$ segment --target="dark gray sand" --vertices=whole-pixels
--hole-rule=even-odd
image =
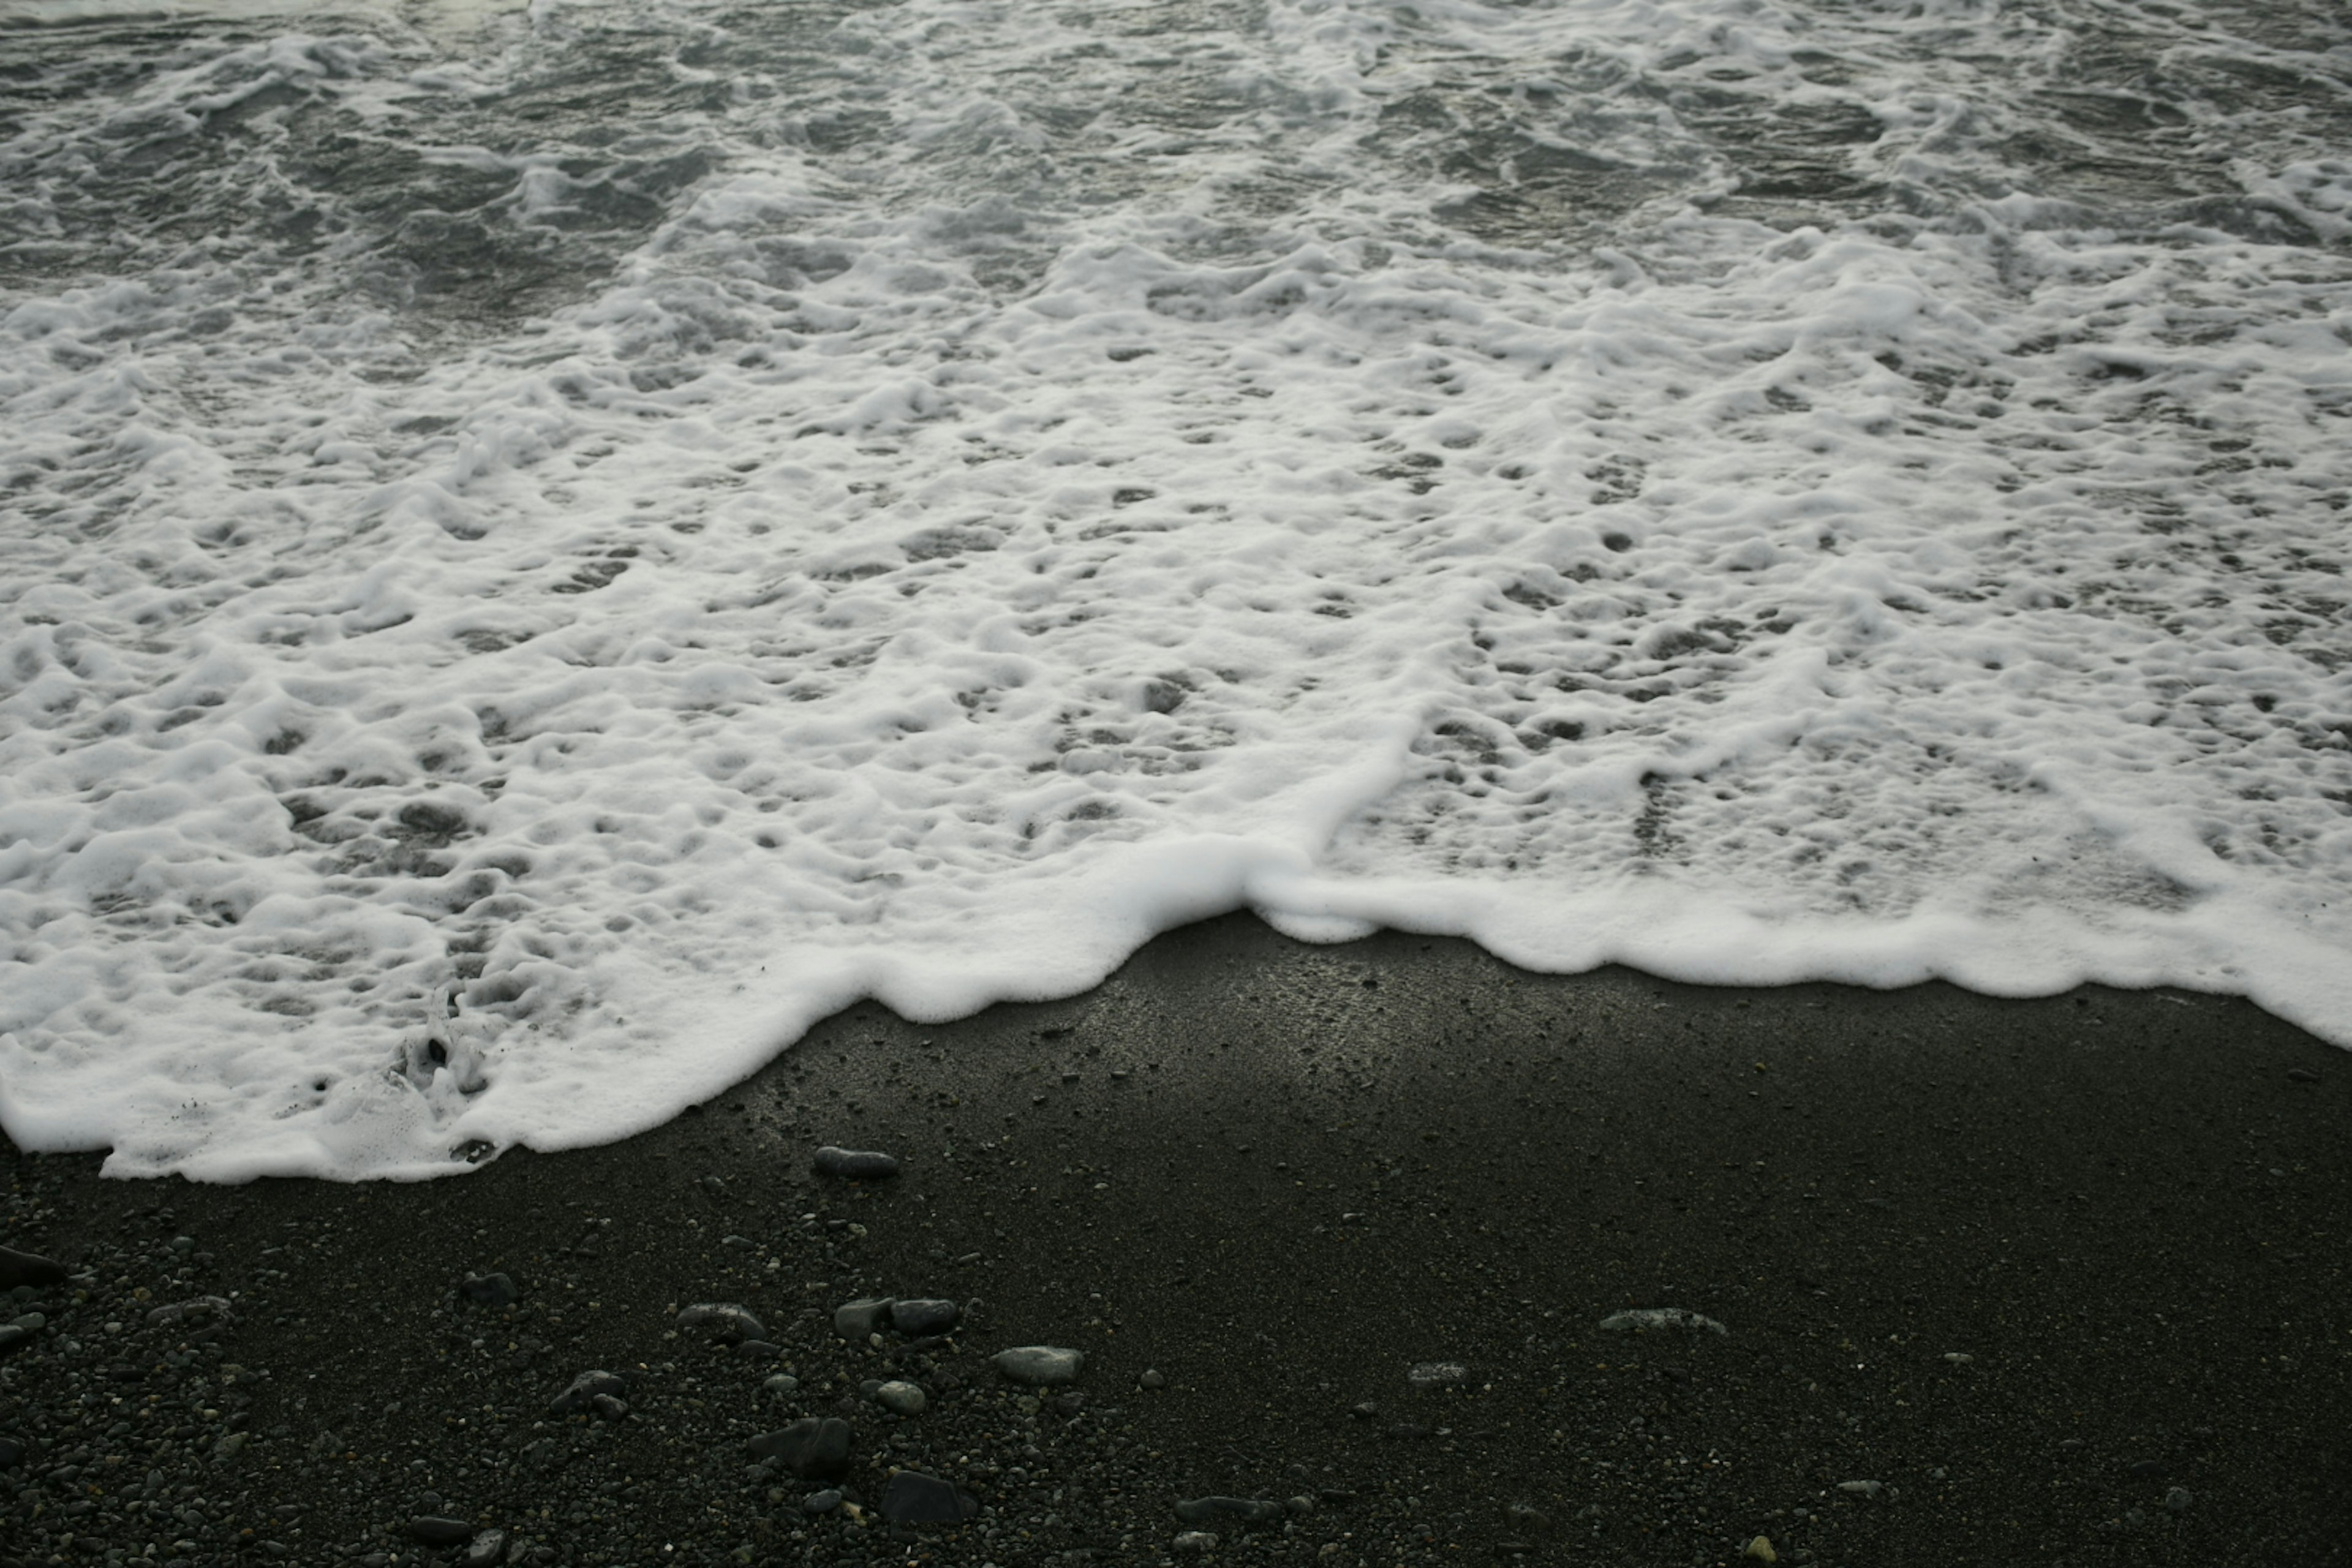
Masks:
[[[1389,934],[1344,947],[1302,947],[1235,916],[1165,936],[1092,994],[926,1027],[856,1007],[702,1112],[625,1144],[553,1156],[511,1152],[460,1178],[410,1187],[100,1182],[95,1156],[9,1160],[5,1241],[70,1264],[75,1281],[18,1288],[0,1319],[33,1324],[1,1357],[1,1563],[1214,1563],[1694,1564],[1777,1560],[1834,1565],[2352,1563],[2352,1060],[2242,1002],[2168,991],[1994,1001],[1948,988],[1702,990],[1624,972],[1531,977],[1458,942]],[[945,1340],[838,1338],[834,1309],[857,1296],[952,1299],[966,1318]],[[849,1422],[845,1474],[802,1476],[747,1444],[803,1416]],[[968,1524],[895,1526],[881,1511],[893,1467],[944,1478],[980,1508]],[[1011,1384],[988,1358],[1028,1343],[1087,1352],[1070,1389]],[[810,1157],[824,1142],[897,1153],[902,1174],[868,1184],[817,1177]],[[734,1348],[674,1315],[706,1300],[747,1306],[771,1348]],[[556,1415],[549,1402],[586,1370],[617,1373],[617,1404]],[[1629,1308],[1681,1308],[1723,1326],[1603,1331]],[[893,1377],[925,1390],[923,1412],[894,1416],[860,1388]],[[459,1281],[499,1269],[520,1289],[511,1305],[467,1303]],[[211,1295],[230,1306],[151,1323],[153,1309]],[[1270,1505],[1221,1512],[1176,1506],[1217,1495]]]

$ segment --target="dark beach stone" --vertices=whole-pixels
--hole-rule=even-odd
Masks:
[[[625,1400],[614,1394],[599,1393],[589,1399],[589,1408],[595,1416],[605,1421],[618,1421],[627,1415],[629,1407]]]
[[[735,1303],[705,1302],[691,1305],[682,1310],[676,1319],[680,1327],[704,1327],[723,1342],[733,1343],[747,1340],[764,1340],[765,1330],[758,1318],[746,1308]]]
[[[0,1471],[12,1469],[20,1464],[26,1452],[26,1446],[21,1440],[6,1437],[0,1437]]]
[[[900,1163],[893,1156],[881,1152],[856,1151],[828,1145],[817,1149],[814,1162],[815,1170],[821,1174],[853,1180],[877,1180],[897,1176]]]
[[[1727,1334],[1727,1329],[1721,1322],[1698,1313],[1676,1307],[1630,1310],[1615,1313],[1601,1321],[1598,1326],[1601,1331],[1616,1332],[1638,1332],[1679,1330],[1712,1332],[1719,1336]]]
[[[891,1380],[881,1384],[871,1395],[875,1402],[898,1415],[909,1417],[921,1413],[927,1407],[928,1396],[919,1385],[901,1380]]]
[[[890,1317],[893,1327],[900,1333],[910,1336],[942,1335],[955,1326],[960,1315],[957,1304],[951,1300],[933,1299],[896,1300],[890,1306]]]
[[[1052,1386],[1075,1383],[1083,1368],[1085,1352],[1073,1349],[1045,1346],[1015,1347],[998,1352],[991,1361],[1005,1377],[1015,1383],[1032,1386]]]
[[[900,1470],[888,1480],[878,1505],[885,1519],[895,1524],[961,1524],[978,1513],[978,1501],[940,1478],[913,1470]]]
[[[852,1442],[851,1424],[837,1417],[803,1417],[775,1432],[752,1437],[746,1446],[752,1458],[780,1465],[803,1479],[837,1479],[847,1469]]]
[[[474,1535],[474,1527],[464,1521],[446,1517],[426,1515],[413,1519],[408,1525],[408,1532],[413,1539],[425,1545],[439,1547],[449,1546],[470,1541]]]
[[[608,1371],[593,1370],[582,1373],[565,1389],[550,1402],[549,1409],[551,1414],[566,1415],[589,1407],[591,1402],[600,1395],[617,1396],[626,1393],[628,1385],[626,1380]]]
[[[854,1342],[862,1342],[878,1330],[895,1304],[892,1300],[881,1298],[861,1298],[845,1303],[836,1309],[833,1321],[835,1331],[843,1338]]]
[[[207,1296],[186,1301],[159,1306],[149,1312],[145,1321],[152,1325],[170,1325],[189,1321],[202,1321],[206,1319],[227,1320],[233,1316],[230,1301],[219,1297]]]
[[[507,1546],[507,1535],[503,1530],[490,1529],[483,1531],[473,1539],[460,1561],[464,1568],[489,1568],[503,1558]]]
[[[1227,1496],[1211,1496],[1177,1502],[1174,1512],[1181,1522],[1194,1525],[1270,1523],[1284,1519],[1286,1511],[1284,1504],[1277,1500],[1244,1499]]]
[[[0,1246],[0,1289],[62,1283],[69,1277],[65,1265],[42,1256]]]
[[[459,1293],[467,1302],[495,1308],[511,1304],[520,1299],[520,1290],[511,1278],[504,1272],[493,1272],[488,1274],[468,1275],[458,1286]]]
[[[820,1515],[830,1512],[840,1506],[843,1500],[843,1494],[839,1489],[828,1489],[807,1495],[803,1501],[803,1512],[812,1515]]]
[[[780,1346],[768,1341],[753,1338],[744,1340],[736,1345],[736,1353],[740,1358],[754,1360],[773,1359],[782,1353]]]
[[[32,1339],[32,1331],[11,1323],[0,1326],[0,1357],[4,1357],[21,1348]]]

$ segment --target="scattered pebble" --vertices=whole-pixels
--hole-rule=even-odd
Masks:
[[[2163,1500],[2163,1505],[2168,1510],[2178,1513],[2188,1510],[2195,1502],[2194,1495],[2189,1489],[2177,1486],[2168,1489]]]
[[[412,1519],[408,1527],[410,1536],[422,1544],[437,1547],[450,1546],[471,1541],[476,1531],[473,1526],[463,1521],[446,1517],[426,1515]]]
[[[1846,1493],[1873,1497],[1878,1496],[1884,1489],[1884,1483],[1875,1479],[1858,1479],[1838,1483],[1838,1489]]]
[[[1748,1542],[1742,1552],[1742,1556],[1767,1563],[1779,1562],[1779,1555],[1769,1537],[1759,1534]]]
[[[1267,1523],[1282,1520],[1286,1510],[1283,1502],[1226,1496],[1209,1496],[1175,1503],[1174,1512],[1181,1522],[1197,1525],[1224,1522],[1245,1524]]]
[[[850,1150],[828,1144],[816,1150],[813,1164],[819,1174],[851,1180],[878,1180],[897,1176],[900,1167],[897,1158],[885,1152]]]
[[[1408,1381],[1416,1391],[1426,1391],[1433,1388],[1464,1382],[1467,1375],[1466,1368],[1460,1363],[1425,1363],[1413,1365],[1408,1373]]]
[[[507,1306],[518,1300],[520,1293],[514,1280],[503,1271],[485,1274],[469,1274],[459,1284],[458,1292],[467,1301],[473,1304],[495,1308]]]
[[[1598,1327],[1604,1331],[1643,1331],[1674,1329],[1710,1331],[1718,1335],[1727,1335],[1727,1328],[1719,1321],[1682,1308],[1667,1307],[1620,1311],[1601,1320]]]
[[[616,1397],[626,1393],[628,1384],[625,1379],[608,1371],[592,1370],[582,1373],[551,1401],[548,1407],[551,1415],[567,1415],[588,1407],[599,1396]]]
[[[1138,1380],[1140,1386],[1146,1389],[1158,1390],[1165,1387],[1168,1380],[1165,1375],[1155,1368],[1147,1368],[1139,1375]]]
[[[1171,1542],[1172,1550],[1181,1553],[1196,1554],[1213,1552],[1218,1543],[1218,1536],[1213,1532],[1202,1531],[1188,1531],[1177,1534]]]
[[[977,1514],[980,1505],[975,1499],[939,1477],[904,1468],[889,1478],[878,1506],[882,1515],[893,1524],[959,1524]]]
[[[839,1507],[844,1500],[844,1494],[838,1489],[826,1489],[808,1495],[803,1500],[803,1511],[813,1516],[825,1514]]]
[[[1045,1346],[1027,1346],[1003,1350],[992,1358],[992,1363],[1012,1382],[1032,1386],[1052,1386],[1074,1383],[1079,1375],[1085,1360],[1085,1352],[1073,1349]]]
[[[836,1479],[846,1471],[851,1453],[852,1429],[849,1423],[837,1417],[803,1417],[775,1432],[751,1438],[746,1446],[752,1458],[775,1463],[805,1479]]]
[[[916,1384],[900,1380],[884,1382],[875,1392],[873,1397],[876,1402],[894,1414],[903,1416],[912,1416],[923,1411],[929,1402],[925,1391]]]
[[[956,1326],[960,1314],[958,1305],[951,1300],[932,1299],[897,1300],[887,1304],[892,1326],[900,1333],[912,1338],[947,1333]]]
[[[681,1328],[701,1327],[707,1329],[722,1342],[733,1343],[765,1340],[765,1330],[758,1317],[739,1303],[704,1302],[688,1306],[677,1313],[676,1321]]]
[[[835,1331],[842,1338],[855,1342],[862,1342],[877,1332],[888,1315],[895,1301],[886,1298],[862,1298],[845,1303],[835,1310],[833,1319]]]

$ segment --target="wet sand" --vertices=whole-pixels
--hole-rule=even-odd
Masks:
[[[48,1323],[0,1366],[0,1435],[19,1438],[17,1560],[139,1562],[438,1560],[405,1534],[416,1513],[449,1512],[557,1562],[1156,1563],[1177,1550],[1176,1500],[1216,1493],[1307,1503],[1279,1523],[1219,1529],[1213,1562],[1724,1563],[1760,1534],[1781,1560],[1836,1564],[2352,1563],[2352,1059],[2242,1001],[2164,990],[1999,1001],[1945,987],[1704,989],[1615,970],[1557,978],[1518,973],[1462,942],[1397,934],[1312,948],[1236,915],[1165,935],[1095,993],[931,1026],[856,1007],[702,1111],[625,1143],[551,1155],[515,1150],[460,1177],[415,1186],[101,1182],[96,1155],[11,1159],[5,1240],[89,1270],[45,1295]],[[870,1502],[894,1463],[957,1479],[984,1505],[972,1524],[897,1539],[877,1519],[803,1513],[810,1482],[747,1470],[742,1439],[798,1415],[842,1413],[860,1428],[847,1489]],[[979,1301],[948,1346],[850,1345],[831,1334],[833,1308],[859,1293]],[[756,1363],[672,1336],[677,1306],[735,1300],[762,1316],[780,1349]],[[1025,1342],[1086,1350],[1077,1401],[1003,1386],[984,1357]],[[625,1420],[550,1419],[544,1405],[578,1370],[611,1365],[636,1378]],[[208,1344],[130,1321],[157,1301],[235,1292],[232,1320]],[[818,1143],[889,1150],[905,1163],[897,1181],[845,1186],[809,1171]],[[929,1386],[932,1408],[902,1423],[859,1400],[856,1384],[896,1368]],[[1603,1331],[1604,1317],[1651,1306],[1703,1313],[1726,1331]],[[524,1300],[493,1313],[452,1298],[462,1276],[509,1270]],[[96,1477],[101,1492],[64,1549],[60,1510]],[[209,1506],[203,1530],[169,1512],[193,1485]],[[108,1361],[102,1318],[148,1337]],[[1420,1363],[1457,1363],[1461,1381],[1413,1385]]]

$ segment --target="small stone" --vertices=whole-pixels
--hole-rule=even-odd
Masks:
[[[1963,1365],[1972,1363],[1975,1358],[1971,1353],[1958,1352],[1944,1352],[1942,1359],[1948,1363],[1957,1365]]]
[[[0,1246],[0,1289],[62,1283],[69,1277],[67,1267],[46,1257]]]
[[[26,1446],[22,1441],[13,1438],[0,1437],[0,1472],[15,1468],[22,1462],[26,1451]]]
[[[1838,1489],[1852,1494],[1876,1497],[1884,1490],[1884,1483],[1874,1479],[1853,1480],[1838,1483]]]
[[[946,1333],[956,1326],[960,1314],[957,1304],[950,1300],[933,1299],[898,1300],[890,1304],[889,1315],[892,1325],[899,1333],[911,1337],[921,1337]]]
[[[1168,1381],[1165,1375],[1155,1368],[1147,1368],[1139,1375],[1139,1383],[1141,1387],[1155,1390],[1164,1388]]]
[[[928,1402],[928,1396],[920,1386],[908,1381],[893,1380],[882,1384],[872,1395],[876,1402],[894,1414],[903,1416],[913,1416],[922,1412]]]
[[[1303,1517],[1312,1514],[1316,1509],[1316,1500],[1312,1498],[1302,1494],[1290,1497],[1284,1501],[1285,1510],[1293,1517]]]
[[[811,1515],[821,1515],[831,1511],[843,1503],[843,1493],[837,1489],[826,1489],[810,1494],[803,1498],[802,1506],[804,1512]]]
[[[893,1524],[961,1524],[979,1512],[978,1501],[944,1479],[919,1471],[903,1468],[888,1479],[879,1504],[881,1514]]]
[[[746,1446],[752,1458],[778,1464],[804,1479],[836,1479],[847,1470],[852,1443],[851,1424],[837,1417],[803,1417],[775,1432],[753,1437]]]
[[[508,1538],[504,1530],[489,1529],[474,1537],[460,1560],[464,1568],[488,1568],[501,1560],[507,1551]]]
[[[629,1407],[626,1402],[614,1394],[600,1393],[590,1397],[589,1409],[597,1418],[607,1421],[617,1421],[626,1416]]]
[[[761,1339],[746,1339],[734,1347],[737,1358],[746,1360],[772,1360],[782,1353],[782,1348],[778,1344]]]
[[[2184,1511],[2194,1504],[2194,1495],[2189,1489],[2177,1486],[2168,1489],[2163,1500],[2163,1508],[2176,1513]]]
[[[617,1397],[627,1391],[627,1380],[608,1371],[592,1370],[582,1373],[569,1385],[551,1401],[548,1407],[551,1413],[561,1415],[589,1408],[593,1401],[601,1396]]]
[[[1218,1543],[1218,1537],[1214,1532],[1202,1531],[1189,1531],[1178,1533],[1171,1543],[1172,1550],[1180,1553],[1197,1554],[1213,1552]]]
[[[33,1338],[32,1331],[14,1323],[5,1325],[0,1325],[0,1356],[5,1356],[20,1348]]]
[[[1598,1327],[1604,1331],[1646,1331],[1674,1329],[1710,1331],[1718,1335],[1727,1335],[1727,1329],[1719,1321],[1680,1307],[1630,1310],[1618,1312],[1601,1321]]]
[[[1760,1534],[1748,1542],[1743,1549],[1741,1556],[1768,1563],[1778,1563],[1779,1555],[1769,1538]]]
[[[675,1321],[682,1328],[705,1328],[723,1343],[765,1340],[765,1331],[759,1319],[746,1308],[735,1303],[706,1302],[690,1305],[679,1311]]]
[[[890,1298],[861,1298],[844,1304],[836,1309],[832,1321],[835,1333],[845,1339],[855,1342],[866,1341],[878,1331],[895,1303]]]
[[[767,1378],[762,1385],[768,1392],[782,1396],[797,1393],[800,1386],[797,1377],[785,1373],[778,1373]]]
[[[224,1321],[233,1316],[230,1301],[219,1297],[208,1296],[185,1301],[160,1306],[149,1311],[145,1320],[150,1325],[167,1326],[185,1321],[210,1319]]]
[[[1283,1502],[1223,1496],[1210,1496],[1179,1502],[1173,1508],[1178,1520],[1185,1524],[1199,1525],[1217,1523],[1259,1524],[1281,1521],[1286,1510]]]
[[[1029,1386],[1053,1386],[1074,1383],[1079,1375],[1086,1359],[1085,1352],[1075,1349],[1045,1346],[1023,1346],[999,1352],[991,1361],[1008,1380]]]
[[[817,1149],[814,1161],[814,1168],[820,1174],[855,1180],[877,1180],[897,1176],[900,1163],[894,1156],[879,1152],[856,1151],[828,1145]]]
[[[412,1519],[407,1528],[411,1538],[426,1546],[446,1547],[470,1541],[474,1534],[474,1527],[464,1521],[440,1516],[426,1515]]]
[[[512,1278],[502,1271],[485,1274],[469,1274],[459,1283],[458,1293],[469,1303],[494,1308],[508,1306],[518,1300],[520,1293]]]
[[[1408,1381],[1416,1391],[1426,1391],[1435,1387],[1464,1382],[1467,1377],[1466,1368],[1460,1363],[1424,1363],[1413,1365],[1408,1373]]]

